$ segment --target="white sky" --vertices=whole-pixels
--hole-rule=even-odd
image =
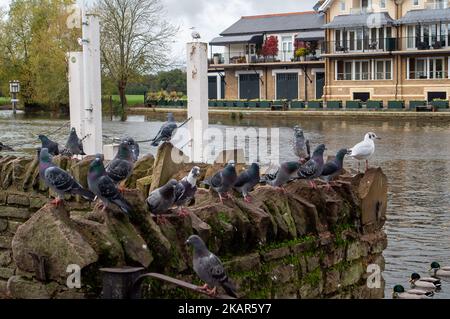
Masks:
[[[185,43],[190,40],[190,36],[191,32],[190,27],[195,27],[197,31],[201,34],[203,41],[208,42],[236,21],[242,16],[249,15],[305,11],[309,11],[317,1],[313,0],[228,0],[161,0],[165,7],[167,19],[173,24],[179,26],[179,32],[172,46],[172,55],[179,61],[185,61]],[[6,6],[11,0],[0,0],[0,6]],[[93,0],[86,0],[88,2]]]

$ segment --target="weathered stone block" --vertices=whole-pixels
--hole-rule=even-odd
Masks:
[[[7,196],[6,192],[5,192],[2,190],[0,190],[0,205],[5,205],[7,200]]]
[[[328,268],[341,262],[345,260],[345,247],[339,246],[335,246],[325,252],[321,264],[322,262],[323,267]]]
[[[295,265],[291,264],[288,264],[284,265],[280,265],[273,268],[269,275],[274,283],[277,284],[282,284],[290,282],[295,282],[297,279]]]
[[[8,232],[12,234],[16,234],[15,233],[20,225],[24,224],[23,223],[14,221],[8,221]]]
[[[368,254],[368,247],[366,243],[359,241],[356,241],[349,243],[347,248],[346,255],[346,260],[349,261],[353,261],[358,259],[362,257],[366,257]]]
[[[317,248],[318,246],[318,242],[315,240],[311,241],[309,241],[301,243],[296,244],[292,246],[291,245],[291,249],[292,253],[296,255],[311,251]]]
[[[10,265],[12,261],[11,255],[11,251],[10,250],[0,251],[0,267],[5,267]]]
[[[308,273],[309,272],[311,272],[318,268],[320,265],[320,258],[317,256],[305,256],[306,264]]]
[[[14,276],[9,280],[8,285],[9,291],[12,298],[21,299],[50,299],[55,292],[58,286],[53,283],[45,285],[41,283],[34,281],[30,281],[22,278],[18,276]]]
[[[24,193],[19,194],[17,193],[10,193],[7,198],[7,204],[10,205],[15,205],[24,206],[28,207],[30,205],[30,201],[28,196]]]
[[[337,270],[332,269],[326,272],[324,289],[324,293],[328,295],[329,294],[336,292],[341,286],[340,281],[341,281],[340,272]]]
[[[341,283],[342,287],[345,287],[356,284],[362,277],[363,273],[364,275],[364,270],[361,262],[354,262],[349,268],[342,271],[341,274]]]
[[[7,281],[1,280],[0,281],[0,299],[3,299],[8,297],[7,294]]]
[[[0,233],[1,233],[7,230],[8,226],[8,221],[5,219],[0,219]]]
[[[78,299],[86,299],[86,297],[84,293],[73,289],[69,290],[66,290],[62,292],[57,293],[55,297],[55,299],[65,299],[69,300]]]
[[[140,191],[141,191],[144,196],[148,196],[150,191],[150,187],[152,183],[152,176],[148,176],[137,180],[136,183],[136,188]]]
[[[261,265],[260,261],[260,257],[258,253],[253,253],[248,255],[240,257],[234,258],[230,261],[226,262],[224,262],[224,267],[230,271],[231,272],[239,272],[258,271]]]
[[[2,267],[0,267],[0,279],[4,279],[6,280],[13,276],[14,274],[14,269]]]
[[[63,208],[57,208],[52,205],[47,205],[32,216],[29,220],[19,227],[12,242],[13,256],[18,268],[30,272],[34,271],[33,263],[29,253],[31,252],[48,258],[47,268],[49,278],[56,280],[67,277],[66,269],[69,264],[77,264],[82,268],[97,261],[98,257],[96,253],[86,240],[79,234]]]
[[[274,249],[270,251],[263,254],[262,256],[264,261],[267,262],[269,261],[281,259],[291,254],[289,247],[282,247],[280,248]]]
[[[48,198],[46,196],[38,195],[31,195],[29,199],[30,199],[30,208],[33,209],[40,209],[48,202]]]
[[[31,213],[28,208],[23,208],[9,207],[5,206],[0,208],[0,218],[4,217],[7,218],[20,219],[25,220],[29,218],[31,214]]]
[[[299,290],[296,284],[287,284],[278,286],[272,288],[274,291],[271,297],[275,299],[297,299],[299,294],[298,290]]]
[[[11,236],[7,236],[3,235],[1,236],[0,237],[0,248],[7,249],[11,249],[11,244],[12,238]]]

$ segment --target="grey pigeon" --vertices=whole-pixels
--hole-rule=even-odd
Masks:
[[[235,167],[235,162],[232,160],[227,163],[224,169],[219,171],[210,178],[204,181],[203,180],[203,184],[210,186],[213,190],[217,192],[219,196],[221,202],[223,202],[223,198],[228,198],[228,193],[234,185],[237,179],[237,175]]]
[[[48,149],[49,154],[55,156],[60,154],[59,149],[59,144],[51,140],[46,136],[44,135],[39,135],[38,137],[42,144],[41,149],[45,149],[44,148]]]
[[[139,145],[134,139],[130,137],[127,137],[123,139],[122,142],[127,142],[130,147],[130,149],[132,154],[133,162],[135,162],[139,159],[140,151]]]
[[[291,161],[287,162],[283,162],[277,172],[273,174],[264,175],[260,182],[264,182],[285,192],[284,185],[290,181],[297,176],[297,172],[301,166],[301,163],[297,161]]]
[[[233,188],[242,194],[246,202],[251,202],[251,198],[248,193],[253,190],[253,189],[260,181],[260,169],[259,164],[253,163],[250,168],[243,172],[238,176]]]
[[[199,288],[201,290],[205,290],[209,295],[217,295],[217,287],[221,286],[230,297],[238,298],[234,284],[230,280],[226,273],[222,263],[219,258],[209,251],[202,239],[196,235],[191,235],[185,243],[192,246],[194,251],[193,258],[193,269],[200,279],[206,283],[204,286]]]
[[[309,180],[311,187],[318,188],[313,180],[321,176],[323,171],[324,165],[324,160],[323,158],[326,148],[324,144],[320,144],[315,150],[313,154],[311,159],[303,165],[302,165],[298,171],[298,179],[305,179]]]
[[[86,199],[91,201],[94,200],[95,195],[90,191],[85,189],[66,171],[58,167],[52,162],[52,158],[47,148],[38,149],[39,159],[39,173],[40,177],[50,189],[51,189],[57,194],[57,198],[51,203],[58,206],[63,200],[65,194],[79,195]]]
[[[175,190],[175,205],[179,207],[179,216],[187,216],[188,212],[184,208],[184,206],[189,205],[194,198],[195,194],[197,190],[197,185],[196,187],[197,179],[200,174],[200,167],[194,166],[191,170],[188,176],[184,177],[181,181],[177,183]]]
[[[348,151],[347,149],[343,149],[339,150],[334,159],[328,162],[324,165],[321,177],[327,182],[328,188],[329,190],[330,186],[330,182],[334,178],[340,175],[341,172],[343,168],[343,164],[344,158],[347,155]]]
[[[116,185],[117,185],[131,176],[133,169],[134,165],[133,160],[133,156],[128,142],[123,142],[119,145],[119,149],[113,160],[107,165],[106,170],[107,175],[111,178]],[[118,188],[121,190],[121,187]]]
[[[169,210],[175,203],[176,198],[175,191],[176,187],[178,183],[174,178],[166,184],[159,188],[152,191],[146,201],[149,209],[152,214],[156,215],[158,223],[165,223],[165,219],[162,215],[166,214]]]
[[[119,207],[124,213],[129,214],[133,211],[131,206],[119,191],[116,185],[113,181],[107,174],[101,158],[97,157],[91,162],[88,173],[88,185],[90,190],[102,201],[103,205],[103,210],[105,210],[109,205],[113,204]]]
[[[304,163],[308,161],[309,160],[311,156],[310,147],[310,141],[305,138],[303,130],[298,126],[294,126],[294,152],[297,157]]]
[[[163,142],[170,141],[178,127],[175,121],[174,117],[172,113],[168,113],[167,118],[167,122],[163,124],[159,131],[156,135],[152,140],[152,144],[151,145],[155,147],[159,146],[160,142]]]
[[[78,136],[75,128],[72,128],[67,142],[65,148],[66,151],[69,152],[72,156],[75,155],[86,155],[83,149],[83,145],[82,141]]]
[[[13,151],[15,150],[11,147],[0,142],[0,151]]]

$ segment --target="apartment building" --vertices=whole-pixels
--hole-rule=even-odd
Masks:
[[[324,29],[326,33],[325,52],[321,55],[325,60],[326,69],[324,95],[324,100],[346,100],[359,99],[365,101],[369,99],[386,101],[396,99],[407,101],[418,100],[448,99],[450,95],[450,6],[448,0],[328,0],[322,0],[315,6],[316,10],[324,15]]]
[[[277,100],[308,100],[322,97],[325,83],[325,62],[322,57],[325,32],[322,28],[324,15],[314,11],[293,13],[252,16],[245,16],[225,30],[210,42],[211,54],[209,65],[209,95],[210,99]],[[306,49],[295,53],[300,48]]]

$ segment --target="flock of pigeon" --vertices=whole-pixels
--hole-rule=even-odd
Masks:
[[[363,141],[350,149],[342,148],[333,160],[324,162],[324,153],[326,149],[324,144],[319,144],[311,154],[310,143],[305,137],[302,129],[296,125],[294,129],[294,143],[293,150],[299,160],[282,163],[276,173],[260,176],[260,167],[258,163],[251,164],[248,169],[239,174],[236,171],[235,162],[231,161],[221,170],[202,182],[218,194],[221,202],[230,197],[233,190],[241,193],[245,202],[252,202],[250,193],[258,183],[267,184],[285,193],[284,186],[292,180],[301,179],[308,180],[311,187],[317,188],[315,180],[319,178],[326,182],[327,191],[331,188],[332,180],[342,172],[344,157],[348,155],[358,160],[365,160],[368,170],[368,159],[374,154],[375,148],[374,140],[379,138],[373,133],[368,133]],[[62,153],[72,155],[84,155],[82,141],[77,135],[75,129],[72,129],[64,150],[60,153],[58,144],[43,136],[39,136],[43,146],[38,149],[40,177],[57,196],[51,203],[55,205],[61,204],[66,194],[80,195],[87,200],[92,201],[99,199],[104,210],[109,206],[115,205],[126,215],[131,214],[133,209],[123,195],[124,189],[121,185],[132,173],[135,163],[139,156],[139,145],[131,138],[122,138],[116,156],[105,167],[102,154],[97,154],[90,164],[87,177],[88,189],[83,188],[70,174],[53,163],[52,156]],[[190,214],[185,207],[193,203],[197,189],[197,180],[200,175],[200,167],[194,166],[186,177],[179,181],[174,179],[150,193],[146,201],[149,212],[155,216],[158,224],[166,223],[165,215],[170,213],[172,207],[177,207],[179,216],[184,217]],[[200,237],[193,235],[185,242],[194,248],[193,269],[206,284],[201,289],[212,295],[216,294],[219,285],[231,296],[236,297],[236,289],[228,278],[218,257],[209,251]],[[163,124],[155,138],[151,141],[154,146],[170,141],[178,127],[174,120],[173,115],[169,113],[167,122]]]
[[[394,286],[393,291],[393,298],[400,299],[426,299],[434,297],[435,292],[439,292],[441,289],[441,278],[446,279],[450,279],[450,266],[443,266],[442,268],[438,262],[432,262],[430,270],[431,277],[422,277],[417,273],[413,273],[410,278],[409,282],[410,282],[411,289],[407,290],[401,285]]]

